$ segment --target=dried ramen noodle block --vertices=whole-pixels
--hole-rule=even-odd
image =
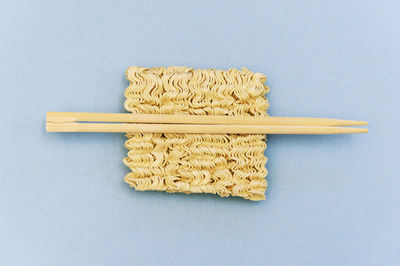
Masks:
[[[128,157],[124,158],[124,162],[132,171],[125,176],[125,180],[130,186],[142,191],[151,190],[190,193],[208,193],[217,194],[223,197],[232,196],[237,196],[252,200],[264,200],[267,186],[266,176],[268,172],[265,166],[268,158],[263,154],[266,147],[266,136],[257,134],[240,135],[236,134],[166,134],[145,133],[141,134],[127,134],[128,139],[124,145],[129,149]],[[266,96],[270,89],[263,83],[267,80],[263,74],[253,73],[246,69],[230,69],[226,71],[210,69],[195,69],[184,67],[164,67],[148,68],[132,66],[127,69],[126,74],[130,84],[125,93],[126,98],[125,109],[131,113],[164,114],[215,115],[238,116],[268,116],[267,111],[269,105]]]

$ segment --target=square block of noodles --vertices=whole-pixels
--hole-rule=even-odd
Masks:
[[[268,172],[265,166],[267,158],[264,154],[266,147],[266,136],[258,134],[208,134],[136,133],[127,135],[125,146],[129,151],[124,163],[132,170],[125,177],[125,181],[131,186],[140,191],[153,190],[170,192],[195,193],[208,193],[217,194],[223,197],[232,196],[237,196],[256,201],[265,199],[265,192],[268,183],[265,178]],[[164,114],[215,115],[234,116],[268,116],[267,111],[269,104],[265,96],[270,89],[265,85],[266,77],[262,74],[252,72],[244,68],[240,70],[232,68],[228,70],[202,69],[196,69],[185,67],[159,67],[149,68],[133,66],[127,69],[126,76],[130,83],[125,92],[125,109],[131,113]]]

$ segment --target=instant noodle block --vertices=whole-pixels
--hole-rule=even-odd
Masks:
[[[123,162],[132,170],[125,177],[125,181],[137,190],[144,191],[150,190],[174,193],[206,193],[217,194],[223,197],[236,196],[256,201],[265,199],[265,191],[268,184],[265,178],[268,172],[266,166],[267,158],[264,154],[266,147],[266,135],[258,134],[195,134],[173,133],[128,133],[125,146],[129,151]],[[269,105],[266,96],[270,89],[264,84],[266,80],[265,74],[254,73],[244,68],[240,70],[233,68],[225,71],[212,69],[196,69],[184,67],[160,67],[150,68],[133,66],[126,69],[126,77],[131,84],[125,91],[126,100],[124,105],[126,110],[132,113],[151,114],[186,114],[203,116],[212,115],[237,116],[268,116],[267,111]]]

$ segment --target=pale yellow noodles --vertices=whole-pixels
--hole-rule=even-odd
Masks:
[[[265,192],[267,185],[265,178],[268,172],[265,166],[267,159],[263,154],[266,147],[266,136],[254,134],[241,135],[231,134],[159,134],[145,133],[143,134],[127,134],[128,139],[125,145],[129,151],[124,163],[133,171],[125,176],[125,181],[138,190],[157,190],[171,192],[198,193],[213,193],[224,197],[229,196],[238,196],[252,200],[260,200],[265,199]],[[173,114],[248,116],[267,116],[268,102],[265,96],[270,89],[264,85],[266,77],[259,73],[253,73],[246,69],[230,69],[226,71],[207,69],[197,70],[185,67],[166,67],[148,68],[132,66],[127,69],[126,75],[131,84],[125,91],[126,100],[125,105],[126,110],[133,113]]]

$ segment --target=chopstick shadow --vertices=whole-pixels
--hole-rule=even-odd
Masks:
[[[326,144],[333,145],[331,144],[340,145],[349,145],[353,137],[353,134],[348,134],[314,135],[276,135],[270,134],[272,135],[267,135],[267,145],[279,145],[279,143],[291,144],[299,146],[308,145],[306,146],[315,145],[322,145]]]

